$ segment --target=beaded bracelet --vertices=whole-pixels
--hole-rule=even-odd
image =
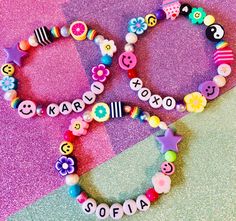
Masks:
[[[6,63],[1,68],[1,72],[4,76],[0,83],[0,85],[5,93],[4,99],[11,102],[11,107],[18,110],[18,114],[23,118],[30,118],[36,115],[41,116],[46,112],[48,116],[53,117],[57,116],[59,113],[66,115],[72,112],[80,112],[84,110],[86,104],[89,105],[94,103],[97,95],[101,94],[104,90],[104,86],[103,82],[105,82],[110,73],[106,66],[111,66],[113,54],[118,50],[113,40],[106,40],[103,36],[98,34],[95,30],[89,29],[85,23],[81,21],[75,21],[69,26],[57,27],[52,27],[50,31],[46,26],[35,29],[33,35],[27,40],[23,40],[13,46],[13,47],[4,49],[7,55]],[[32,47],[36,47],[39,45],[45,46],[51,43],[55,40],[61,37],[68,37],[71,35],[76,41],[82,41],[86,39],[93,41],[99,46],[102,55],[101,60],[101,64],[92,68],[92,78],[94,81],[91,85],[91,90],[86,92],[82,95],[82,99],[76,99],[71,103],[67,101],[63,102],[59,105],[52,103],[45,108],[40,104],[36,105],[32,100],[21,100],[16,91],[18,84],[17,78],[12,77],[15,70],[13,64],[21,66],[22,62],[22,58],[28,54],[27,51]]]
[[[176,153],[178,152],[178,148],[177,144],[182,140],[181,136],[175,135],[172,129],[168,128],[164,122],[160,122],[160,119],[156,116],[150,116],[147,112],[143,112],[139,107],[132,107],[124,105],[122,102],[113,102],[108,105],[105,103],[98,103],[94,105],[91,112],[89,111],[84,112],[83,116],[72,120],[68,130],[64,133],[64,140],[60,145],[59,150],[62,155],[56,162],[55,167],[61,176],[65,177],[65,181],[69,188],[68,192],[71,197],[76,199],[78,203],[82,204],[82,210],[87,214],[91,214],[95,213],[98,219],[105,219],[110,216],[113,219],[117,220],[122,218],[124,214],[129,216],[135,214],[137,210],[142,211],[147,211],[149,208],[151,203],[156,201],[161,193],[169,193],[171,185],[171,180],[169,176],[175,172],[175,166],[173,163],[176,159]],[[161,165],[160,169],[152,178],[153,187],[149,189],[143,194],[138,196],[136,200],[130,199],[126,200],[123,205],[116,203],[110,206],[104,203],[99,204],[92,198],[88,197],[87,193],[83,190],[79,184],[79,177],[76,173],[76,161],[72,155],[74,148],[72,142],[74,142],[76,136],[86,135],[87,131],[89,127],[89,123],[93,120],[100,122],[104,122],[112,118],[122,118],[125,114],[129,114],[131,118],[138,119],[142,122],[148,122],[152,128],[158,128],[165,130],[164,136],[157,136],[156,139],[161,145],[160,151],[164,156],[165,160]]]
[[[232,50],[228,47],[228,43],[223,40],[225,32],[223,27],[219,24],[215,22],[215,18],[211,15],[207,15],[203,8],[193,8],[188,4],[181,4],[176,0],[164,0],[163,3],[162,8],[156,11],[155,14],[149,14],[144,17],[146,18],[140,17],[131,19],[128,24],[128,33],[125,38],[127,43],[125,46],[125,52],[120,55],[119,60],[119,64],[122,69],[128,71],[128,76],[130,79],[130,88],[134,91],[138,92],[139,99],[143,101],[148,101],[150,106],[155,109],[162,107],[167,110],[173,110],[175,107],[177,111],[182,112],[186,110],[189,112],[202,112],[207,104],[207,100],[214,100],[219,94],[220,90],[219,88],[224,86],[227,83],[225,78],[231,74],[231,65],[234,59]],[[211,41],[216,43],[216,51],[214,54],[214,61],[217,66],[218,75],[215,76],[212,81],[206,81],[199,86],[198,91],[189,94],[184,97],[183,101],[177,101],[172,97],[168,96],[164,98],[157,94],[152,94],[150,89],[143,86],[143,81],[137,77],[137,71],[134,69],[137,63],[137,59],[134,53],[134,45],[138,40],[138,35],[142,34],[150,27],[154,27],[160,20],[169,19],[173,20],[180,14],[189,18],[193,24],[200,24],[204,23],[207,26],[206,31],[206,37]]]

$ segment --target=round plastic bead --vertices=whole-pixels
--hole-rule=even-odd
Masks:
[[[83,100],[81,99],[77,99],[73,101],[72,104],[72,109],[73,111],[78,113],[83,111],[85,107],[85,104]]]
[[[186,110],[186,106],[182,103],[177,103],[176,108],[177,111],[181,113],[185,111]]]
[[[28,41],[29,45],[33,47],[37,47],[39,45],[37,41],[37,39],[35,35],[33,35],[29,37]]]
[[[7,91],[4,95],[4,99],[8,101],[10,101],[17,97],[17,92],[14,90],[11,90]]]
[[[147,88],[144,87],[142,88],[138,91],[138,96],[141,101],[148,101],[150,99],[151,95],[151,91]]]
[[[150,115],[148,112],[142,112],[139,117],[139,118],[141,122],[148,121],[149,121]]]
[[[107,66],[111,66],[112,62],[112,57],[108,55],[105,55],[101,57],[101,63]]]
[[[67,141],[63,141],[60,145],[59,149],[61,154],[64,155],[68,155],[72,153],[74,148],[73,149],[73,144]]]
[[[56,104],[49,104],[47,107],[46,111],[48,116],[52,117],[56,117],[60,112],[59,110],[59,106]]]
[[[30,118],[34,116],[36,112],[36,107],[35,103],[29,100],[25,100],[23,101],[22,101],[18,107],[18,112],[19,116],[25,119],[26,119]]]
[[[163,108],[167,110],[171,110],[175,108],[176,104],[176,102],[174,98],[172,97],[168,97],[170,96],[166,97],[165,97],[162,102]]]
[[[134,52],[134,45],[132,44],[126,44],[124,48],[125,52]]]
[[[147,198],[148,198],[150,202],[154,202],[158,199],[159,195],[155,190],[154,188],[151,188],[147,190],[145,194]]]
[[[96,216],[97,218],[102,220],[108,218],[109,216],[110,209],[108,205],[104,203],[100,204],[97,206],[96,212]]]
[[[12,64],[8,63],[7,63],[1,66],[1,73],[5,76],[12,76],[14,74],[15,70],[14,66]]]
[[[81,204],[83,204],[88,198],[87,194],[85,194],[87,193],[83,191],[83,192],[80,193],[80,194],[76,199],[77,202]]]
[[[173,151],[167,151],[165,154],[165,160],[172,163],[173,162],[176,160],[177,156],[177,154]]]
[[[74,186],[74,185],[78,184],[79,180],[79,176],[76,174],[70,174],[66,176],[65,181],[66,185],[70,186]]]
[[[118,220],[122,218],[124,214],[124,213],[122,205],[118,204],[120,203],[117,203],[113,204],[110,208],[110,217],[115,220]]]
[[[135,201],[131,199],[127,200],[123,203],[123,210],[125,214],[129,216],[134,215],[137,211],[137,206]]]
[[[30,49],[30,45],[28,41],[26,40],[22,40],[21,42],[20,40],[19,47],[20,49],[24,51],[26,51]]]
[[[161,121],[159,125],[160,129],[164,130],[168,129],[168,127],[166,123],[162,121]]]
[[[72,104],[70,102],[66,101],[64,102],[62,102],[59,106],[60,113],[63,115],[67,115],[71,113],[72,111]]]
[[[94,103],[96,99],[96,95],[91,91],[88,91],[84,93],[82,97],[84,103],[88,105],[93,104]]]
[[[94,40],[95,44],[99,46],[101,43],[102,42],[105,40],[103,36],[101,35],[97,35]]]
[[[166,19],[166,14],[164,10],[160,9],[158,9],[155,13],[156,17],[158,20],[162,20]]]
[[[155,116],[151,116],[149,119],[149,125],[153,128],[157,128],[159,126],[160,122],[160,121],[159,117]]]
[[[46,111],[44,107],[41,105],[37,105],[36,110],[36,114],[41,117],[41,116],[45,115]]]
[[[136,73],[135,69],[131,69],[129,70],[128,71],[128,76],[130,79],[135,78],[137,77],[137,73]]]
[[[138,209],[140,210],[138,211],[143,211],[143,212],[148,210],[150,208],[150,204],[151,204],[149,199],[144,195],[140,195],[136,200],[136,204]]]
[[[134,91],[138,91],[142,88],[143,84],[142,80],[139,78],[132,78],[130,81],[130,88]]]
[[[64,139],[69,142],[73,142],[75,140],[75,136],[73,134],[70,130],[67,130],[64,134]]]
[[[232,71],[232,69],[230,65],[226,64],[222,64],[218,66],[217,70],[218,74],[224,77],[226,77],[230,75]]]
[[[204,24],[207,26],[209,26],[213,24],[214,22],[215,24],[215,20],[214,16],[210,15],[207,15],[204,19]]]
[[[87,199],[82,205],[82,208],[84,212],[84,213],[88,214],[92,214],[95,213],[97,206],[97,204],[95,200],[91,198]]]
[[[138,36],[134,33],[130,32],[128,33],[127,33],[125,38],[127,43],[130,44],[135,44],[138,40]]]
[[[65,25],[66,26],[61,27],[60,32],[61,36],[64,37],[69,37],[70,35],[70,31],[69,26]]]
[[[102,93],[103,93],[104,89],[104,84],[98,81],[97,81],[93,83],[92,83],[91,87],[91,91],[95,94],[98,95]]]
[[[218,87],[221,87],[225,86],[226,82],[226,81],[225,77],[224,77],[220,75],[216,75],[213,79],[213,80]]]
[[[149,14],[145,16],[145,22],[147,23],[148,27],[152,27],[156,26],[157,22],[157,18],[156,18],[155,14]]]
[[[81,187],[78,185],[72,185],[74,186],[70,186],[68,191],[69,195],[73,198],[76,198],[81,192]]]
[[[89,123],[90,122],[93,120],[93,117],[91,112],[89,111],[85,111],[83,114],[83,119],[84,121]]]

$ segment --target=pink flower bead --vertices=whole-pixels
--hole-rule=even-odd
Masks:
[[[156,192],[154,188],[151,188],[147,190],[145,194],[146,196],[150,201],[150,202],[154,202],[159,198],[159,194]]]
[[[105,81],[107,77],[110,73],[110,72],[106,67],[105,65],[101,64],[99,64],[99,65],[92,68],[92,74],[93,72],[92,76],[93,80],[103,82]]]
[[[85,193],[87,192],[81,192],[81,193],[76,199],[78,203],[83,204],[88,198],[87,194]]]
[[[67,130],[64,134],[64,139],[69,142],[73,142],[75,138],[75,137],[71,131],[69,130]]]

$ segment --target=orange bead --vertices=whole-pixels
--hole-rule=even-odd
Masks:
[[[22,40],[21,42],[20,40],[19,47],[20,49],[24,51],[26,51],[30,49],[30,45],[27,40]]]

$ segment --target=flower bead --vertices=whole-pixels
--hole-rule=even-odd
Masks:
[[[192,23],[195,24],[202,24],[204,20],[205,16],[206,18],[206,13],[203,8],[193,8],[191,14],[190,12],[189,17]]]
[[[92,115],[94,120],[98,122],[103,122],[107,121],[110,117],[110,110],[109,106],[105,103],[100,102],[100,103],[95,104],[92,109]]]
[[[171,181],[170,177],[160,172],[159,172],[155,174],[152,179],[152,183],[156,192],[160,194],[163,193],[168,193],[170,191],[171,185]]]
[[[184,97],[184,100],[186,104],[186,108],[188,112],[192,112],[199,113],[203,111],[205,106],[206,106],[207,102],[206,98],[200,93],[198,92],[194,92],[190,94],[189,94]]]
[[[99,64],[99,65],[92,68],[92,74],[93,72],[92,76],[93,80],[103,82],[105,81],[107,77],[110,73],[110,72],[106,67],[105,65],[101,64]]]
[[[105,55],[109,55],[111,58],[113,55],[117,50],[117,48],[113,40],[106,40],[108,39],[104,40],[100,43],[100,49],[103,56]]]
[[[74,134],[72,135],[79,136],[85,135],[87,134],[87,130],[89,126],[90,125],[86,122],[80,117],[76,118],[71,120],[71,125],[70,123],[69,130]]]
[[[148,27],[147,23],[146,23],[144,18],[142,17],[137,17],[139,18],[134,18],[129,21],[128,26],[128,31],[130,32],[137,33],[135,34],[140,35],[144,33],[144,31],[146,31]]]
[[[17,88],[17,80],[13,77],[8,76],[4,76],[2,80],[0,81],[0,85],[2,88],[2,90],[6,92],[6,91],[13,90]]]
[[[75,163],[73,159],[71,157],[61,156],[57,161],[55,165],[56,170],[60,173],[61,176],[66,176],[66,175],[74,173],[75,169]]]

